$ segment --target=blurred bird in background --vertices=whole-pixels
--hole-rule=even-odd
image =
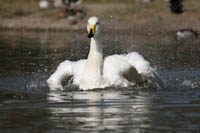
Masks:
[[[51,7],[59,8],[60,10],[58,14],[58,16],[62,18],[66,18],[70,24],[76,24],[79,20],[83,19],[86,15],[86,10],[85,8],[81,6],[82,0],[40,0],[39,3],[39,7],[42,9],[46,9],[50,7],[51,4]]]
[[[53,3],[54,7],[58,7],[61,8],[61,9],[58,15],[59,17],[63,17],[67,18],[68,22],[71,24],[76,24],[79,20],[83,19],[86,15],[86,9],[84,7],[80,6],[82,2],[82,0],[51,0]]]
[[[51,3],[53,3],[53,6],[57,8],[61,8],[61,12],[60,10],[59,15],[61,17],[69,16],[67,15],[73,15],[77,12],[79,12],[81,3],[82,3],[82,0],[51,0]]]
[[[177,30],[176,33],[176,39],[179,40],[186,39],[190,39],[199,38],[200,36],[200,32],[198,31],[196,31],[192,29],[179,29],[181,30]]]
[[[169,0],[169,2],[172,13],[179,14],[183,13],[183,0]]]
[[[154,0],[134,0],[137,2],[145,4],[148,3],[150,3]]]
[[[47,0],[40,0],[39,3],[40,10],[41,9],[45,9],[49,8],[50,4],[49,6],[49,1]]]

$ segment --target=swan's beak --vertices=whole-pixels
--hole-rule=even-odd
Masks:
[[[94,37],[95,31],[95,25],[89,25],[89,31],[88,38],[90,38]]]

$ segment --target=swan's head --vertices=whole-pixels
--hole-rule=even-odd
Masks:
[[[88,34],[88,38],[91,38],[97,36],[101,33],[101,27],[99,19],[96,17],[90,17],[88,20],[87,28]]]

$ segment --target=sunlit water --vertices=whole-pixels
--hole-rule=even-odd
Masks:
[[[87,36],[82,30],[76,32],[49,33],[43,32],[39,33],[23,32],[1,32],[0,37],[0,133],[18,133],[37,132],[48,133],[85,132],[89,133],[102,132],[153,132],[172,132],[174,131],[182,133],[196,132],[200,131],[200,46],[199,48],[200,40],[192,40],[176,41],[172,35],[160,35],[152,34],[136,35],[124,32],[114,32],[111,34],[106,32],[104,36],[104,56],[117,53],[125,53],[133,51],[137,51],[141,54],[155,66],[167,88],[158,90],[156,89],[144,89],[136,90],[133,88],[109,88],[101,90],[87,91],[80,91],[72,86],[62,92],[50,92],[47,87],[46,80],[52,72],[54,72],[58,64],[65,59],[76,60],[87,57],[88,49],[89,48]]]

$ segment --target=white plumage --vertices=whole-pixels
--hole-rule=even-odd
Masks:
[[[39,6],[41,9],[45,9],[49,8],[49,1],[47,0],[40,0],[39,5]]]
[[[85,59],[77,61],[71,61],[67,60],[61,63],[58,67],[56,71],[50,77],[47,82],[51,90],[59,89],[63,90],[63,87],[61,83],[63,79],[68,79],[73,77],[73,84],[77,85],[80,89],[85,90],[97,88],[102,88],[112,86],[117,86],[124,87],[131,86],[137,84],[143,83],[145,78],[151,77],[154,78],[158,78],[154,73],[155,69],[150,66],[149,62],[144,59],[140,54],[136,52],[120,55],[117,54],[109,56],[104,59],[103,58],[102,38],[101,33],[101,26],[98,18],[94,17],[90,17],[88,21],[87,29],[89,34],[88,37],[91,38],[89,55],[87,60]]]

